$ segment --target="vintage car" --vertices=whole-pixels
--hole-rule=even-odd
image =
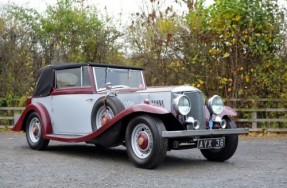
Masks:
[[[14,131],[26,131],[26,139],[31,149],[42,150],[46,148],[50,140],[65,142],[84,142],[101,147],[112,147],[121,145],[125,146],[130,159],[137,167],[146,168],[155,168],[165,157],[167,151],[185,149],[198,148],[206,159],[213,161],[224,161],[232,157],[238,147],[238,134],[248,134],[248,128],[238,128],[230,116],[235,116],[236,112],[229,107],[225,106],[220,96],[215,95],[208,99],[206,105],[204,94],[198,89],[189,85],[158,87],[147,87],[145,82],[142,68],[125,66],[96,64],[65,63],[47,66],[40,69],[38,73],[36,87],[32,96],[27,99],[26,106],[20,117],[12,129]]]

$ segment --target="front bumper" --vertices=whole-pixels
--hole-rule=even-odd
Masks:
[[[249,129],[247,128],[238,128],[234,129],[217,129],[199,130],[191,130],[173,131],[163,131],[162,133],[162,137],[165,138],[172,138],[187,137],[203,136],[207,136],[226,135],[234,135],[243,134],[247,134],[249,133]]]

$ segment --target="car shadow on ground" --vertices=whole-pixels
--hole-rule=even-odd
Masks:
[[[48,152],[52,154],[71,156],[79,158],[84,160],[89,159],[97,160],[101,162],[114,162],[123,165],[132,165],[132,164],[128,157],[125,147],[122,146],[110,148],[104,148],[89,144],[61,144],[59,145],[49,145],[47,149],[43,152]],[[164,161],[160,165],[157,169],[161,170],[176,169],[181,169],[186,168],[193,169],[209,166],[212,164],[215,165],[219,164],[224,166],[232,164],[228,162],[223,163],[213,162],[208,161],[203,158],[198,156],[198,154],[194,155],[192,153],[183,155],[179,155],[181,151],[177,151],[172,153],[168,152],[166,157]],[[192,150],[186,150],[182,152],[186,152]],[[38,152],[40,151],[35,151]]]
[[[123,160],[128,158],[126,151],[122,146],[122,148],[118,147],[112,148],[105,148],[98,146],[97,146],[90,144],[80,144],[76,145],[72,144],[62,144],[60,145],[56,145],[48,146],[47,150],[45,151],[66,155],[71,155],[81,157],[83,158],[88,157],[86,158],[95,157],[96,159],[100,159],[105,158],[105,159],[110,158],[112,159],[117,158],[120,160],[123,159]]]

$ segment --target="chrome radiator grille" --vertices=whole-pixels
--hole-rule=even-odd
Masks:
[[[204,111],[204,96],[202,92],[198,91],[194,91],[190,92],[184,92],[184,93],[189,99],[191,103],[191,109],[188,115],[186,116],[188,117],[192,116],[194,119],[199,121],[200,123],[200,129],[204,129],[205,128]]]

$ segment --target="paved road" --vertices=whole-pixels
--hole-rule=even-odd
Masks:
[[[95,146],[83,144],[70,144],[55,142],[49,144],[48,150],[44,151],[34,151],[29,148],[27,144],[23,133],[0,133],[0,187],[5,188],[9,187],[13,188],[18,187],[82,187],[179,187],[233,187],[256,187],[260,188],[265,187],[287,187],[287,137],[279,138],[241,138],[238,150],[234,156],[225,163],[209,162],[204,159],[198,150],[191,150],[173,151],[169,152],[164,162],[156,170],[147,170],[134,167],[128,158],[124,147],[119,147],[106,150],[97,148]]]

